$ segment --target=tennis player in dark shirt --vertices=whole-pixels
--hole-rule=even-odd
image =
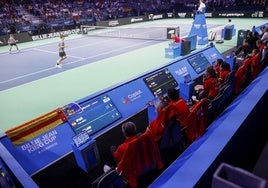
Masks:
[[[57,60],[56,67],[58,68],[62,68],[62,61],[66,59],[67,57],[64,49],[66,48],[64,41],[65,37],[66,36],[62,35],[60,36],[61,40],[58,45],[59,49],[59,59]]]

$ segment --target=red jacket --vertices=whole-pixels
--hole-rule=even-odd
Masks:
[[[257,54],[252,57],[251,72],[252,78],[255,79],[261,71],[260,60],[260,53]]]
[[[128,184],[133,188],[137,187],[137,178],[144,173],[156,168],[160,169],[163,165],[161,159],[160,150],[159,152],[158,146],[151,136],[149,132],[148,131],[144,133],[139,137],[139,138],[130,143],[128,148],[124,154],[123,158],[122,159],[117,166],[117,171],[118,173],[122,173],[123,177],[127,180]]]
[[[186,126],[186,120],[188,116],[190,113],[190,111],[184,99],[181,98],[177,101],[171,101],[169,105],[174,105],[176,109],[176,120],[180,121],[180,122],[182,126]]]
[[[243,64],[243,65],[239,67],[235,74],[235,87],[234,89],[236,94],[239,94],[240,93],[242,88],[241,87],[245,80],[247,68],[245,64]]]
[[[211,99],[215,98],[217,95],[219,91],[220,84],[218,78],[214,78],[210,77],[211,78],[206,79],[203,84],[205,94],[206,92],[208,96]]]
[[[189,144],[190,144],[199,137],[204,134],[205,131],[208,125],[208,100],[205,98],[200,101],[194,104],[193,108],[192,106],[192,111],[188,117],[187,122],[188,120],[187,124],[186,133],[188,138]]]
[[[114,157],[116,161],[120,161],[122,158],[125,152],[128,148],[129,143],[137,139],[139,137],[135,135],[136,136],[134,136],[127,138],[126,139],[121,145],[119,145],[117,149],[114,153]]]
[[[160,140],[164,133],[165,127],[168,126],[171,121],[171,118],[174,117],[175,117],[176,111],[176,110],[175,106],[172,106],[168,105],[168,106],[164,108],[159,112],[158,113],[157,117],[151,122],[147,128],[147,131],[149,131],[155,141],[156,141]]]
[[[225,82],[228,75],[229,75],[230,71],[228,70],[222,70],[224,71],[220,72],[219,78],[221,83]]]

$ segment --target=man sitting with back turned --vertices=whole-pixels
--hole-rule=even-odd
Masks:
[[[161,98],[159,102],[158,102],[156,106],[157,116],[148,126],[146,130],[147,131],[151,134],[154,140],[154,141],[158,142],[162,137],[164,133],[166,127],[171,123],[175,116],[175,107],[173,106],[168,106],[168,101],[167,101],[163,98]]]
[[[122,132],[125,138],[125,142],[118,146],[118,148],[114,151],[113,155],[116,161],[119,162],[122,158],[124,154],[125,151],[127,150],[128,146],[129,143],[137,139],[139,136],[136,131],[136,126],[133,122],[129,121],[122,124]]]
[[[122,132],[125,138],[124,142],[117,147],[113,145],[113,146],[110,147],[111,153],[112,153],[113,161],[112,163],[116,162],[115,166],[116,165],[120,162],[123,157],[125,152],[128,148],[129,143],[136,140],[139,136],[141,134],[137,134],[136,129],[136,124],[130,121],[126,121],[128,122],[123,123],[121,129],[122,127]],[[110,165],[104,165],[104,172],[106,172],[110,170],[111,169]],[[112,165],[114,165],[113,163]]]
[[[168,95],[169,101],[170,99],[169,105],[171,105],[175,106],[176,110],[176,120],[180,122],[182,126],[186,126],[186,122],[187,118],[190,113],[190,111],[187,105],[185,100],[179,96],[178,90],[171,88],[169,89],[168,90]]]

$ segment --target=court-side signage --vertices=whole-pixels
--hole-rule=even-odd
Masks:
[[[81,29],[71,29],[73,30],[68,30],[57,32],[48,33],[39,35],[36,35],[32,36],[32,40],[34,41],[39,40],[51,38],[58,37],[62,34],[66,36],[69,35],[73,34],[77,34],[80,30]]]
[[[71,128],[67,122],[64,123],[49,131],[23,144],[18,146],[14,146],[8,138],[9,137],[2,138],[1,141],[4,145],[29,175],[32,175],[42,169],[46,166],[64,156],[72,151],[71,145],[72,139],[74,132]]]
[[[221,11],[217,12],[206,12],[205,15],[208,18],[225,18],[229,17],[246,18],[261,18],[265,17],[265,12],[263,11],[246,11],[248,12],[242,11]],[[175,15],[176,18],[192,18],[194,15],[194,13],[190,12],[176,12]],[[174,13],[173,12],[169,12],[167,13],[166,14],[166,18],[172,18],[174,17]]]
[[[264,17],[264,13],[266,12],[262,11],[250,11],[246,12],[240,11],[235,11],[229,12],[231,11],[227,11],[225,12],[213,12],[212,15],[213,18],[230,17],[245,18],[262,18]]]

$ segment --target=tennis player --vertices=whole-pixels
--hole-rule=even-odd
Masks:
[[[60,35],[61,40],[58,45],[59,49],[59,59],[57,61],[56,67],[58,68],[62,68],[62,61],[66,59],[67,57],[64,49],[66,48],[64,41],[65,37],[64,35]]]
[[[15,39],[13,35],[14,34],[10,34],[10,36],[8,40],[8,43],[10,47],[9,49],[9,53],[11,54],[11,50],[13,46],[16,46],[17,51],[19,51],[18,45],[17,44],[18,40]]]

